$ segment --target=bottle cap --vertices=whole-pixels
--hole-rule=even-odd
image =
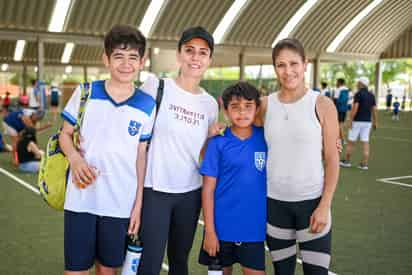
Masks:
[[[208,268],[209,271],[220,271],[224,268],[223,267],[221,263],[220,258],[216,257],[213,257],[211,260],[209,265]]]

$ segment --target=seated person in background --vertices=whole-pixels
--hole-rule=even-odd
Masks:
[[[27,127],[22,130],[20,137],[17,143],[17,153],[19,161],[19,170],[23,172],[32,173],[37,173],[39,169],[40,160],[44,152],[40,150],[37,144],[36,135],[36,129],[32,127]]]
[[[35,127],[37,122],[43,118],[45,112],[39,111],[34,112],[29,114],[25,111],[20,110],[20,111],[11,112],[4,118],[3,123],[4,134],[10,136],[12,142],[13,164],[18,165],[18,160],[16,152],[18,137],[20,132],[26,127]],[[52,124],[48,123],[38,128],[39,131],[48,128]]]

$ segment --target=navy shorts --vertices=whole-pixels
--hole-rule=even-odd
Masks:
[[[125,218],[103,217],[88,213],[80,213],[64,210],[64,246],[65,270],[70,271],[82,271],[90,269],[96,260],[101,264],[107,267],[116,268],[122,266],[125,256],[127,235],[128,231],[129,219]]]
[[[236,263],[238,263],[242,266],[248,268],[256,270],[265,270],[265,251],[264,242],[246,242],[238,243],[232,242],[220,241],[220,247],[219,256],[222,262],[223,267],[227,267],[231,266]],[[209,255],[205,250],[201,249],[199,256],[199,263],[208,266],[213,258],[209,256]]]

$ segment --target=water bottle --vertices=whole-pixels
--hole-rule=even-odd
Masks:
[[[208,275],[223,275],[223,267],[221,262],[219,258],[220,257],[213,257],[208,267]]]
[[[128,236],[127,247],[127,251],[124,263],[122,268],[121,275],[136,275],[137,273],[138,267],[140,262],[143,249],[143,245],[141,241],[139,240],[138,240],[137,236]]]

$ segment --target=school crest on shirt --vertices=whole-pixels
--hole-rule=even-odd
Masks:
[[[141,124],[136,121],[132,120],[129,122],[128,131],[131,136],[135,136],[138,133],[141,126]]]
[[[266,152],[255,152],[255,166],[259,171],[263,171],[264,167],[265,169],[266,157]]]

